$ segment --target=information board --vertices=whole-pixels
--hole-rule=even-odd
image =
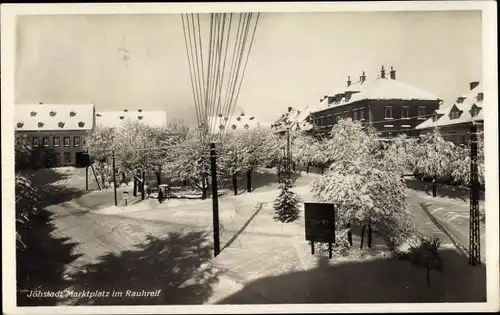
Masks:
[[[327,243],[335,243],[335,212],[334,205],[329,203],[305,203],[305,236],[307,241]]]

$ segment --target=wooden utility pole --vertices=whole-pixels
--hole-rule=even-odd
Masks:
[[[115,153],[113,149],[112,154],[112,162],[113,174],[113,178],[114,196],[114,201],[116,207],[118,205],[117,200],[117,195],[116,178],[116,174],[115,157]]]
[[[214,236],[213,234],[214,240],[214,257],[218,256],[220,252],[220,246],[219,223],[219,213],[217,181],[216,158],[215,143],[211,142],[210,145],[211,174],[212,182],[212,190],[213,212],[213,230]]]

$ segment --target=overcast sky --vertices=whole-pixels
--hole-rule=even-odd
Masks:
[[[467,90],[469,81],[481,80],[482,66],[481,13],[477,11],[438,12],[344,13],[267,13],[261,14],[251,54],[237,106],[262,121],[273,122],[288,106],[299,107],[316,104],[322,95],[344,86],[349,74],[354,81],[365,71],[368,79],[378,76],[381,65],[394,66],[399,80],[428,91],[445,100],[452,100]],[[61,15],[57,16],[27,16],[18,19],[16,74],[16,104],[31,103],[41,101],[45,103],[94,103],[97,110],[135,108],[167,110],[168,119],[179,118],[191,123],[196,119],[180,15]],[[124,49],[129,51],[125,59]]]

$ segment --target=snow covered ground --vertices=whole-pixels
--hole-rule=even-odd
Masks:
[[[156,238],[181,238],[203,232],[210,245],[212,234],[212,200],[171,199],[162,204],[150,199],[143,201],[136,199],[125,207],[120,198],[118,208],[113,205],[112,192],[93,192],[71,201],[53,206],[49,209],[54,215],[54,237],[68,239],[74,244],[73,253],[80,256],[67,265],[65,278],[78,279],[78,274],[84,273],[85,283],[74,283],[85,289],[107,286],[114,287],[149,286],[153,283],[168,286],[167,282],[158,282],[161,274],[170,272],[165,265],[170,261],[177,261],[177,268],[185,268],[194,259],[201,259],[201,249],[205,254],[204,262],[219,273],[217,281],[210,285],[210,294],[201,303],[234,303],[353,302],[384,302],[453,301],[476,300],[482,295],[481,289],[468,282],[479,279],[457,261],[456,254],[447,253],[448,267],[453,273],[442,278],[434,276],[437,284],[431,289],[426,289],[424,272],[401,261],[386,260],[391,255],[382,239],[374,238],[372,249],[359,250],[360,239],[357,232],[353,236],[354,245],[349,257],[328,259],[327,253],[312,254],[304,235],[303,211],[300,219],[293,223],[283,224],[274,221],[272,203],[279,193],[276,180],[272,177],[274,170],[265,169],[255,180],[255,190],[250,193],[242,192],[235,196],[229,194],[219,198],[220,234],[222,253],[214,259],[212,255],[212,247],[193,249],[186,245],[173,244],[153,250],[145,243],[149,234]],[[435,226],[421,207],[421,202],[434,202],[409,189],[409,201],[417,215],[415,224],[427,235],[439,234],[443,241],[443,249],[449,251],[452,244],[445,233]],[[79,187],[84,183],[84,169],[59,168],[54,183]],[[292,190],[303,200],[313,200],[309,191],[310,183],[320,175],[302,173]],[[448,213],[467,207],[462,204],[433,213]],[[353,291],[363,288],[356,298],[345,293],[350,286]],[[164,297],[161,303],[170,304],[174,298]],[[186,302],[186,297],[177,296],[174,302]],[[464,278],[453,276],[454,272],[469,275]],[[77,208],[87,208],[88,212],[73,212]],[[284,288],[291,288],[290,295],[284,295]],[[138,283],[126,282],[130,276]],[[279,291],[274,283],[282,283]],[[157,259],[162,259],[162,264],[156,265]],[[124,304],[122,299],[115,304]],[[454,222],[461,217],[457,214]],[[103,276],[107,282],[101,283]],[[165,249],[169,255],[162,254]]]

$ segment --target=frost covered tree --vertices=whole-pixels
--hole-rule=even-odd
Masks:
[[[203,199],[207,198],[208,190],[208,185],[210,174],[210,156],[209,143],[210,139],[198,128],[190,128],[184,140],[168,149],[166,154],[166,158],[164,162],[163,167],[173,178],[184,181],[196,188],[201,190]],[[218,156],[220,149],[216,148]]]
[[[319,145],[316,139],[304,133],[299,131],[295,131],[292,135],[293,141],[291,148],[291,153],[293,162],[305,168],[307,173],[309,173],[309,167],[311,164],[319,161],[322,162],[319,156]]]
[[[391,139],[389,144],[384,151],[384,161],[389,165],[397,172],[402,175],[413,174],[416,164],[415,153],[415,149],[417,146],[417,138],[408,138],[405,134],[401,134],[396,137]]]
[[[358,122],[348,119],[343,120],[332,129],[331,138],[328,142],[329,150],[329,160],[332,162],[328,171],[325,175],[320,177],[312,183],[311,191],[318,200],[335,204],[338,221],[347,226],[351,224],[369,227],[383,235],[394,244],[399,243],[413,232],[412,217],[409,207],[405,200],[405,185],[401,180],[399,173],[383,161],[379,144],[372,129],[366,129]]]
[[[414,152],[415,158],[415,172],[426,178],[431,178],[433,182],[432,183],[433,197],[436,197],[436,179],[451,178],[453,171],[452,166],[458,157],[455,145],[451,142],[444,140],[437,128],[431,133],[422,135],[418,144]]]
[[[240,135],[241,145],[245,154],[243,157],[247,182],[247,193],[252,191],[251,183],[252,175],[257,168],[271,164],[275,160],[279,153],[279,140],[277,135],[275,135],[271,129],[259,127],[254,129],[243,131]]]
[[[116,133],[114,129],[102,126],[103,125],[97,125],[85,139],[85,144],[84,148],[87,149],[97,174],[98,180],[100,177],[101,186],[105,187],[107,182],[110,182],[112,178],[112,156],[111,151],[115,146],[115,139]]]
[[[293,222],[299,218],[300,211],[298,207],[298,200],[296,195],[291,189],[292,184],[290,177],[285,175],[281,180],[280,187],[280,193],[278,197],[274,202],[273,207],[275,209],[274,220],[280,222],[285,223],[289,223]]]
[[[15,139],[15,147],[14,151],[15,155],[15,166],[16,170],[24,169],[34,167],[36,167],[36,161],[33,148],[30,143],[29,138],[26,134],[17,134],[16,132]]]
[[[32,186],[31,178],[27,173],[18,172],[15,176],[15,203],[16,233],[17,247],[22,249],[26,246],[23,240],[23,235],[27,228],[29,228],[30,223],[39,210],[39,205],[38,201],[40,197],[38,190]]]
[[[452,175],[455,182],[460,184],[464,186],[470,186],[470,146],[457,146],[456,149],[457,156],[456,160],[452,164]],[[478,180],[481,186],[485,184],[484,177],[485,169],[484,139],[483,135],[478,135],[477,151],[478,159],[477,158],[478,164],[477,166],[478,170]]]
[[[250,154],[248,145],[245,145],[244,132],[233,131],[229,133],[220,135],[220,139],[221,139],[218,152],[218,158],[220,165],[220,170],[224,178],[231,178],[231,185],[235,196],[238,194],[238,180],[240,175],[248,169],[247,162]]]

